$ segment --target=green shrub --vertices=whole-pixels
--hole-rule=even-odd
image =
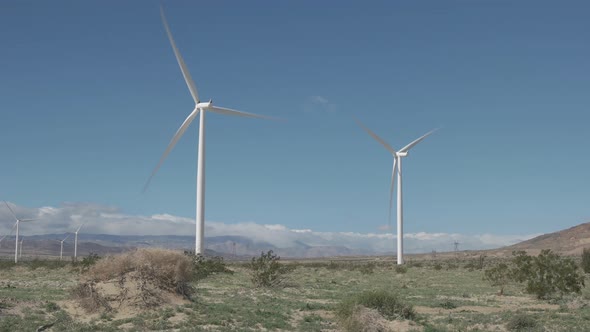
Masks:
[[[451,300],[447,300],[445,301],[440,303],[439,306],[445,309],[453,309],[457,308],[457,305],[453,302]]]
[[[538,324],[536,320],[532,317],[528,315],[524,314],[518,314],[514,316],[507,322],[506,327],[508,331],[513,331],[518,332],[523,331],[533,331],[537,330]]]
[[[400,318],[413,320],[416,319],[416,313],[411,305],[404,302],[395,294],[382,290],[377,291],[369,291],[358,294],[342,301],[336,308],[336,315],[341,324],[348,331],[358,331],[359,322],[351,321],[356,312],[362,307],[376,310],[382,316],[388,319],[398,319]]]
[[[561,295],[572,293],[580,293],[581,289],[584,285],[584,276],[579,274],[578,275],[576,263],[570,258],[564,258],[548,250],[543,250],[539,256],[535,257],[533,261],[533,273],[528,278],[526,288],[527,292],[534,294],[539,298],[545,298],[557,292]]]
[[[440,270],[442,269],[442,265],[441,264],[437,262],[434,266],[435,271],[436,270]]]
[[[581,264],[582,268],[585,273],[590,273],[590,248],[584,248],[582,255],[582,260]]]
[[[516,253],[514,259],[515,267],[512,274],[514,280],[521,282],[526,282],[526,292],[534,294],[540,299],[545,299],[556,293],[561,295],[572,293],[580,293],[581,289],[584,285],[584,276],[577,271],[577,266],[571,258],[562,257],[554,253],[549,249],[545,249],[536,257],[531,257],[522,252]]]
[[[416,314],[412,306],[400,300],[397,295],[383,290],[378,291],[369,291],[361,293],[353,297],[347,299],[338,305],[336,313],[337,317],[341,320],[345,320],[351,317],[356,307],[361,306],[371,309],[375,309],[384,317],[390,319],[396,319],[400,318],[413,320],[416,318]]]
[[[517,282],[525,282],[532,273],[533,265],[533,257],[529,256],[525,251],[515,251],[512,253],[513,257],[512,261],[516,267],[512,271],[512,278]]]
[[[193,277],[195,281],[201,280],[207,277],[212,274],[217,273],[225,273],[232,274],[235,272],[229,269],[228,269],[222,257],[218,256],[207,258],[201,255],[196,255],[192,254],[186,254],[190,257],[193,264]]]
[[[98,254],[90,252],[88,256],[84,257],[80,263],[81,269],[83,272],[86,271],[91,267],[97,263],[101,258]]]
[[[394,271],[399,274],[405,274],[408,270],[407,266],[403,265],[397,265],[394,267]]]
[[[510,282],[512,275],[511,271],[507,264],[503,263],[499,264],[484,271],[484,279],[490,282],[492,286],[499,286],[500,288],[499,294],[502,295],[504,294],[504,287]]]
[[[251,282],[257,287],[274,287],[279,285],[284,282],[286,273],[288,273],[291,269],[284,265],[280,264],[280,256],[274,255],[272,250],[270,250],[265,254],[263,251],[258,258],[253,257],[250,264],[251,272]]]

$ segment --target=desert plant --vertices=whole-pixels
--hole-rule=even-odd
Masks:
[[[229,269],[228,269],[222,257],[218,256],[207,258],[201,255],[187,254],[191,260],[193,264],[193,276],[195,281],[203,279],[214,273],[225,273],[232,274],[235,272]]]
[[[445,309],[453,309],[457,308],[457,306],[454,302],[450,300],[446,300],[446,301],[440,303],[439,306]]]
[[[405,274],[408,270],[407,266],[403,265],[395,265],[394,270],[396,273],[401,274]]]
[[[581,266],[584,272],[586,273],[590,273],[590,248],[584,248],[582,253],[582,257]]]
[[[512,278],[511,270],[508,265],[504,263],[499,264],[484,271],[484,279],[490,282],[492,286],[500,286],[499,296],[504,294],[504,287],[509,283]]]
[[[96,264],[101,258],[98,254],[90,252],[88,256],[84,257],[80,263],[79,262],[82,272],[86,271],[92,266]]]
[[[538,326],[537,321],[532,317],[528,315],[524,314],[515,315],[507,322],[506,327],[508,331],[513,331],[517,332],[526,331],[535,331]]]
[[[584,276],[577,273],[577,266],[571,258],[567,258],[561,257],[547,249],[542,251],[533,261],[533,274],[528,277],[526,288],[527,292],[535,294],[539,298],[544,298],[558,291],[561,295],[571,293],[580,293],[581,289],[584,285]]]
[[[584,276],[577,271],[577,266],[574,261],[570,258],[560,256],[548,249],[544,249],[537,257],[531,257],[521,253],[515,254],[515,268],[512,274],[514,279],[521,282],[526,282],[526,292],[534,294],[540,299],[545,299],[556,293],[562,295],[572,293],[580,293],[581,289],[584,285]]]
[[[266,253],[262,252],[259,257],[253,257],[250,264],[251,274],[251,282],[257,287],[274,287],[279,285],[284,282],[285,276],[290,269],[280,263],[280,257],[274,254],[272,250],[270,250]]]
[[[396,319],[400,318],[412,320],[416,318],[416,314],[412,306],[412,305],[404,303],[397,295],[384,290],[377,291],[372,291],[364,292],[343,301],[337,308],[336,314],[342,322],[353,315],[355,309],[359,306],[365,307],[371,309],[375,309],[383,316],[389,319]]]
[[[513,257],[512,261],[515,266],[511,271],[512,277],[515,281],[520,282],[525,282],[532,273],[533,263],[533,257],[529,256],[525,251],[514,251],[512,253]]]

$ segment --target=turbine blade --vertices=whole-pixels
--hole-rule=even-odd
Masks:
[[[10,211],[13,216],[14,217],[17,222],[18,220],[18,219],[15,214],[13,210],[10,207],[6,201],[4,201],[5,204]]]
[[[184,133],[199,112],[199,109],[195,108],[184,121],[175,134],[168,145],[166,149],[155,168],[152,172],[145,185],[142,191],[145,192],[149,186],[152,179],[163,163],[166,158],[177,142]]]
[[[244,112],[235,110],[216,106],[212,106],[207,109],[208,110],[213,111],[213,112],[226,115],[231,115],[245,117],[254,118],[269,119],[273,119],[275,118]]]
[[[160,7],[161,11],[161,18],[167,34],[169,40],[174,52],[176,58],[181,70],[183,76],[192,96],[195,103],[199,103],[199,98],[197,89],[195,84],[177,47],[169,27],[164,13],[163,7]]]
[[[401,149],[399,152],[406,152],[413,147],[419,143],[424,139],[436,131],[438,129],[434,129],[417,139],[413,141],[409,144]]]
[[[66,237],[61,241],[63,242],[64,241],[68,238],[70,238],[68,237],[72,234],[70,233],[68,233]]]
[[[35,221],[38,219],[20,219],[19,222],[24,222]]]
[[[389,205],[388,224],[389,229],[392,229],[391,221],[393,194],[394,189],[395,175],[397,163],[397,158],[394,154],[394,161],[392,170],[391,183],[390,188]]]
[[[358,119],[355,118],[355,120],[360,127],[364,129],[367,133],[380,143],[389,151],[393,154],[395,155],[395,150],[386,142],[372,131],[361,123]]]

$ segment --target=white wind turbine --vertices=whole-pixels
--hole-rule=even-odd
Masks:
[[[64,242],[71,234],[72,233],[68,233],[66,237],[62,240],[56,240],[60,242],[60,261],[62,261],[63,255],[63,246]]]
[[[270,118],[267,117],[226,108],[214,106],[212,100],[203,103],[199,98],[196,86],[176,45],[164,14],[163,8],[161,8],[161,18],[169,40],[185,81],[195,103],[195,106],[193,110],[184,121],[171,140],[155,168],[148,179],[144,187],[143,192],[147,189],[151,180],[161,166],[165,159],[193,120],[199,113],[199,132],[198,151],[197,172],[196,195],[196,229],[195,254],[204,254],[204,225],[205,201],[205,111],[208,111],[220,114],[231,115],[254,118]]]
[[[15,249],[15,263],[18,263],[18,259],[19,255],[18,256],[19,248],[19,226],[20,222],[24,222],[33,221],[37,219],[21,219],[17,218],[17,217],[6,201],[4,201],[5,204],[12,214],[16,221],[15,226],[16,224],[16,233],[15,240],[16,238]]]
[[[358,124],[362,128],[371,136],[388,150],[392,154],[394,158],[391,181],[389,207],[389,214],[388,221],[391,228],[391,215],[393,192],[395,176],[397,171],[397,264],[401,265],[404,263],[403,256],[403,211],[402,188],[402,158],[407,156],[410,149],[419,143],[428,136],[433,133],[436,129],[429,132],[410,143],[398,151],[395,151],[389,144],[365,126],[357,119],[355,119]]]
[[[82,227],[87,223],[85,222],[81,224],[74,233],[75,234],[74,251],[74,259],[76,262],[77,258],[77,251],[78,237],[78,233]],[[65,239],[64,240],[65,242]],[[63,246],[63,243],[62,244]]]

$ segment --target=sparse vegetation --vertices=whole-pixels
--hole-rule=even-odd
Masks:
[[[585,332],[590,315],[590,289],[584,287],[580,295],[574,293],[548,302],[523,294],[524,284],[510,282],[505,287],[510,297],[489,296],[498,289],[481,280],[485,273],[476,269],[445,269],[449,262],[458,266],[477,262],[478,256],[468,256],[449,259],[439,254],[436,261],[411,259],[406,273],[396,273],[391,260],[369,259],[347,259],[279,262],[287,268],[289,287],[262,288],[252,284],[251,262],[227,262],[217,258],[210,262],[194,262],[188,255],[176,254],[187,261],[187,284],[194,288],[193,294],[198,294],[194,301],[185,300],[175,290],[158,293],[164,296],[174,296],[176,300],[171,304],[163,297],[163,304],[144,303],[139,294],[138,283],[129,282],[133,277],[126,278],[125,287],[128,291],[122,305],[116,300],[119,293],[118,278],[95,282],[92,288],[82,288],[86,297],[97,302],[93,314],[72,311],[73,302],[68,299],[68,290],[82,281],[88,281],[90,273],[97,271],[96,278],[107,278],[122,271],[125,263],[98,269],[101,264],[107,264],[112,258],[106,256],[84,273],[66,263],[63,268],[29,268],[25,266],[0,270],[0,331],[27,331],[54,324],[48,331],[91,331],[198,330],[205,326],[211,331],[254,331],[267,330],[324,332],[341,331],[490,331],[497,330],[518,331],[518,326],[528,326],[520,331],[556,331]],[[403,319],[400,314],[390,315],[381,312],[393,302],[412,309],[414,319]],[[205,264],[208,271],[219,271],[221,265],[235,273],[211,272],[207,277],[195,279],[194,270],[200,264]],[[492,268],[504,262],[512,273],[516,265],[510,259],[492,257],[485,260]],[[398,301],[384,300],[385,296],[368,296],[372,300],[359,299],[364,293],[381,293],[393,295]],[[352,303],[349,318],[345,319],[338,315],[345,303]],[[520,312],[537,322],[534,328],[525,324],[527,320],[516,317]],[[165,266],[172,266],[171,259],[164,255]],[[100,296],[95,298],[87,296],[90,289]],[[441,264],[441,270],[432,270],[437,263]],[[104,286],[109,286],[113,292],[105,293]],[[363,273],[364,268],[373,269],[373,273]]]
[[[590,273],[590,248],[584,248],[582,253],[582,257],[581,266],[584,272],[586,273]]]

